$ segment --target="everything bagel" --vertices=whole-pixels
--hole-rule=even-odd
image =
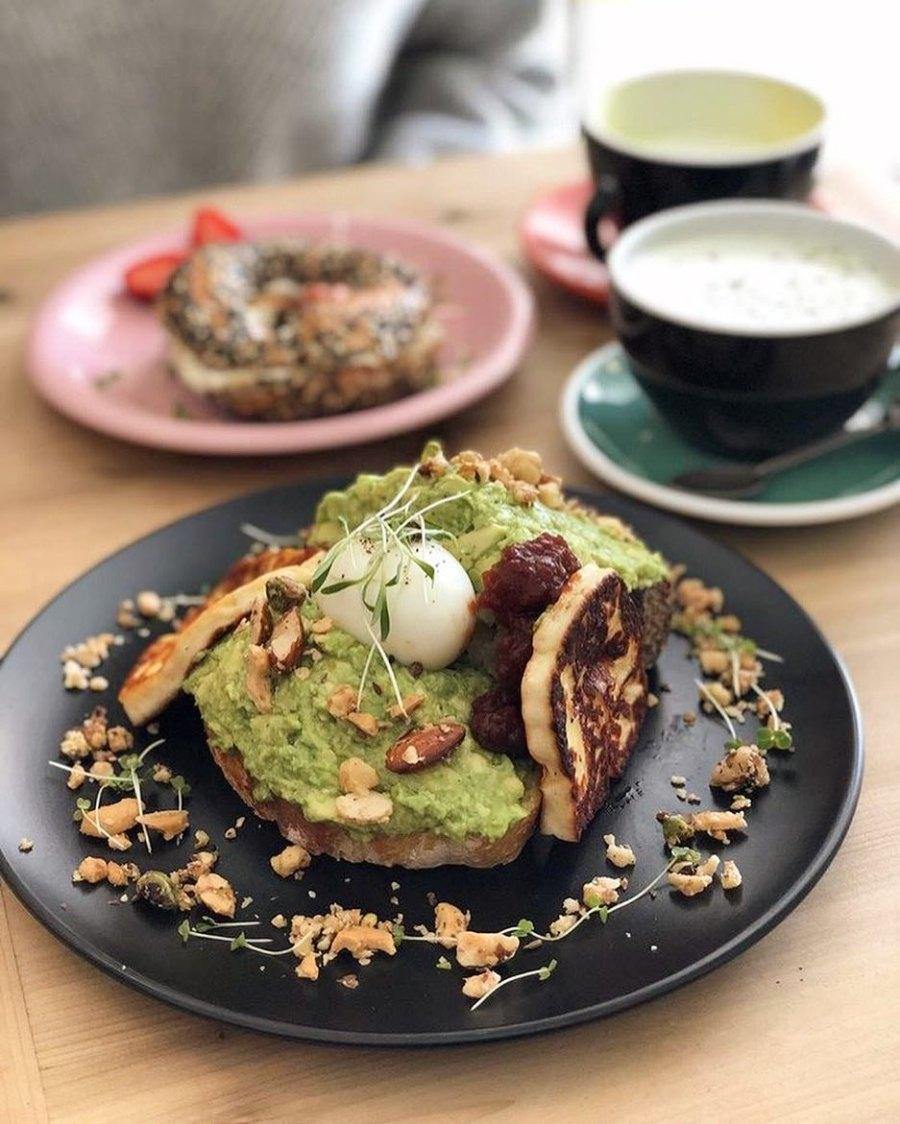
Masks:
[[[280,242],[216,244],[201,247],[173,273],[160,299],[160,315],[169,338],[169,358],[176,373],[189,388],[208,397],[236,415],[247,418],[284,420],[344,412],[389,402],[433,383],[442,334],[433,316],[433,301],[427,285],[412,268],[369,250]]]

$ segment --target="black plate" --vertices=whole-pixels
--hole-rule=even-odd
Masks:
[[[751,809],[749,836],[727,848],[745,875],[743,888],[726,896],[719,886],[692,901],[661,891],[543,951],[521,951],[515,970],[539,966],[555,955],[560,964],[549,983],[530,980],[507,987],[473,1014],[460,991],[460,972],[435,969],[441,949],[413,943],[359,971],[359,989],[347,990],[336,979],[356,966],[336,961],[315,984],[295,979],[293,957],[263,959],[208,941],[181,946],[169,917],[117,902],[111,888],[74,886],[69,878],[87,849],[72,823],[73,795],[47,760],[56,757],[59,738],[101,697],[63,692],[57,655],[65,645],[112,626],[116,602],[142,588],[191,592],[214,578],[247,546],[238,528],[245,520],[286,533],[307,522],[323,483],[279,488],[232,501],[157,531],[100,564],[59,595],[18,637],[0,669],[0,726],[4,782],[0,790],[0,871],[27,908],[59,938],[116,978],[189,1011],[269,1032],[316,1040],[395,1045],[432,1044],[521,1035],[597,1018],[655,997],[722,964],[763,936],[803,898],[832,859],[852,818],[862,775],[861,727],[852,687],[837,657],[804,612],[772,580],[727,548],[670,518],[616,497],[597,498],[600,507],[623,517],[668,557],[726,590],[729,605],[761,645],[786,657],[771,679],[786,690],[798,751],[794,756],[769,755],[776,776]],[[649,717],[627,773],[580,845],[535,838],[514,865],[484,872],[453,868],[411,873],[317,859],[302,882],[282,882],[267,867],[280,842],[274,828],[250,817],[236,840],[228,843],[222,833],[245,809],[210,762],[192,703],[184,696],[163,716],[164,757],[192,782],[191,825],[205,828],[222,847],[221,871],[254,902],[242,915],[313,912],[337,901],[393,916],[390,882],[395,881],[407,926],[432,919],[427,892],[471,909],[474,927],[492,931],[527,916],[543,927],[558,914],[562,899],[597,873],[613,873],[604,860],[602,835],[610,831],[633,845],[639,859],[631,887],[644,886],[666,863],[654,812],[677,804],[668,778],[683,773],[708,807],[710,765],[722,754],[723,729],[705,716],[689,729],[678,718],[687,709],[697,709],[696,669],[681,638],[672,637],[663,655],[656,682],[670,687]],[[102,669],[117,686],[143,642],[132,635]],[[190,835],[176,852],[164,851],[166,866],[189,853]],[[23,835],[35,840],[32,854],[20,854],[16,846]],[[148,864],[136,845],[129,856]]]

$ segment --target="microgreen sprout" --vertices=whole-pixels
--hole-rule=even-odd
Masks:
[[[533,977],[539,979],[541,983],[548,980],[557,967],[557,961],[553,958],[549,963],[537,969],[524,972],[503,979],[471,1006],[470,1011],[474,1011],[505,986],[514,982]]]
[[[725,711],[706,686],[701,680],[695,679],[694,682],[702,694],[710,703],[718,713],[728,728],[731,738],[736,740],[737,736],[735,728],[730,718]]]
[[[255,541],[272,548],[298,546],[300,541],[298,535],[285,535],[269,532],[249,522],[244,522],[240,527],[241,533]]]

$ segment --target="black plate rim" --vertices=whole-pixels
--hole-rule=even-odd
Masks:
[[[177,1009],[234,1026],[301,1041],[372,1047],[425,1047],[511,1039],[587,1023],[658,998],[720,967],[759,941],[802,902],[828,868],[847,833],[859,800],[865,760],[864,735],[859,699],[845,663],[803,607],[767,573],[732,547],[716,542],[789,597],[834,662],[848,697],[853,733],[850,782],[832,826],[811,863],[755,923],[709,955],[679,971],[620,997],[559,1014],[510,1025],[459,1031],[419,1033],[379,1033],[319,1029],[238,1012],[194,998],[120,964],[43,907],[0,850],[0,877],[30,914],[59,941],[112,978]],[[32,626],[83,579],[113,559],[171,527],[229,506],[233,501],[303,486],[327,489],[345,485],[349,477],[319,476],[242,493],[162,524],[107,555],[69,582],[34,614],[9,644],[2,661],[25,639]],[[645,512],[669,525],[683,526],[702,539],[710,537],[681,520],[628,498],[614,495],[615,504]],[[595,503],[611,497],[584,489],[572,488],[568,492]]]

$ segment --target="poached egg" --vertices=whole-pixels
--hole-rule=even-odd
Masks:
[[[383,549],[381,542],[353,537],[335,558],[323,587],[315,595],[316,604],[337,626],[368,647],[373,643],[373,632],[388,655],[405,665],[416,663],[429,670],[441,669],[456,660],[468,644],[475,622],[475,591],[466,571],[452,554],[437,542],[417,540],[408,543],[408,553],[395,545]],[[385,637],[370,608],[383,587],[390,621]],[[364,587],[361,580],[378,554],[382,559]]]

